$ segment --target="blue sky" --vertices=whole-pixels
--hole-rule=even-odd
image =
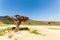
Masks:
[[[3,16],[8,15],[12,16],[16,14],[25,15],[23,16],[28,16],[30,19],[37,20],[50,21],[60,21],[60,0],[0,0],[0,16]]]

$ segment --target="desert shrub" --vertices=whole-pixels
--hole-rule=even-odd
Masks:
[[[0,36],[3,36],[6,31],[12,30],[12,28],[8,27],[9,28],[1,29],[0,30]]]
[[[0,32],[0,36],[3,36],[4,33],[2,32]]]
[[[0,36],[3,36],[5,31],[1,29],[0,30]]]
[[[29,33],[37,34],[41,34],[36,30],[33,30]]]
[[[13,29],[9,27],[4,30],[10,31],[8,30],[12,30]]]
[[[9,38],[12,38],[13,35],[10,35]]]

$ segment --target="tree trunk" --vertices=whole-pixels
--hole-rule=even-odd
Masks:
[[[15,32],[18,32],[19,31],[19,27],[21,23],[21,21],[19,21],[16,25]]]

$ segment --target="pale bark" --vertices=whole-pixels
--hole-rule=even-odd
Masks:
[[[18,32],[19,31],[19,27],[21,23],[21,21],[19,21],[16,25],[15,32]]]

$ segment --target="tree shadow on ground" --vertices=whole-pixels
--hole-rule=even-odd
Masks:
[[[27,27],[23,27],[19,28],[20,31],[25,30],[29,30],[27,31],[31,30]],[[16,27],[12,27],[12,30],[15,30]]]

